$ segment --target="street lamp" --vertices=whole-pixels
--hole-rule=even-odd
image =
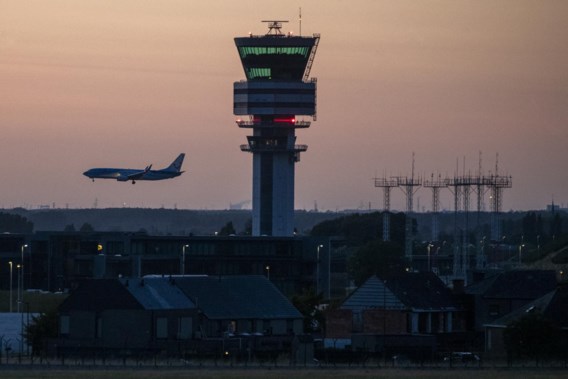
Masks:
[[[21,266],[19,263],[17,266],[16,264],[17,272],[17,281],[18,285],[17,292],[17,310],[18,314],[20,312],[21,294]]]
[[[320,274],[320,249],[324,247],[321,244],[317,246],[317,257],[316,276],[316,295],[319,294]]]
[[[182,257],[180,271],[181,275],[185,275],[185,260],[186,248],[189,248],[189,245],[187,244],[182,247]]]
[[[522,264],[522,249],[525,245],[524,244],[520,244],[519,247],[519,264]]]
[[[22,246],[21,244],[21,278],[19,281],[19,284],[21,279],[21,284],[20,296],[18,299],[18,312],[20,312],[20,304],[23,300],[23,292],[25,288],[24,283],[24,249],[28,247],[28,245],[27,244],[23,244]]]
[[[9,304],[10,302],[9,309],[9,310],[11,314],[13,310],[12,307],[13,303],[12,296],[12,290],[13,278],[12,280],[13,274],[13,262],[11,261],[9,261],[10,273],[9,278],[10,281],[9,286]]]
[[[427,247],[427,251],[428,255],[427,260],[427,269],[429,273],[431,270],[431,248],[435,246],[434,245],[430,243],[429,243]]]
[[[270,267],[268,264],[265,268],[267,272],[267,278],[270,282]]]

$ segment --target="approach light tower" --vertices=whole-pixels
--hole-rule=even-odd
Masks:
[[[269,30],[267,34],[259,36],[253,35],[235,38],[235,42],[246,76],[246,81],[234,82],[234,114],[238,116],[249,116],[247,120],[237,119],[237,125],[242,128],[252,128],[253,135],[247,137],[248,143],[240,146],[241,150],[253,154],[253,206],[252,235],[292,236],[294,229],[294,181],[295,163],[300,160],[300,153],[307,150],[307,146],[296,144],[295,128],[309,128],[311,122],[297,120],[296,116],[311,116],[315,121],[316,111],[316,79],[308,79],[319,41],[319,34],[307,37],[282,34],[281,30],[283,21],[262,21],[268,23]]]

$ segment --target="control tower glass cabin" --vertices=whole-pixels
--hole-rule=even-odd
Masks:
[[[309,72],[314,59],[320,35],[306,37],[289,34],[282,34],[281,27],[285,21],[262,21],[268,23],[269,31],[266,35],[241,37],[234,39],[247,80],[234,82],[234,115],[247,117],[238,118],[237,123],[239,127],[252,129],[252,135],[247,137],[248,143],[241,146],[241,151],[253,153],[253,202],[252,233],[256,236],[264,235],[273,236],[292,236],[294,231],[294,168],[300,157],[300,153],[307,150],[307,146],[296,144],[295,128],[309,128],[311,122],[297,120],[297,116],[309,116],[315,119],[316,111],[316,79],[308,80]]]

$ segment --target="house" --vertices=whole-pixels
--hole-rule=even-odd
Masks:
[[[503,332],[511,323],[518,320],[529,313],[538,312],[544,317],[543,318],[562,331],[558,338],[564,339],[565,347],[568,342],[568,285],[564,284],[559,286],[552,291],[537,299],[522,306],[500,318],[484,325],[485,331],[485,344],[486,352],[495,357],[504,357],[506,354],[503,338]]]
[[[436,335],[461,330],[463,326],[461,311],[456,304],[451,292],[435,274],[424,272],[422,273],[407,273],[392,277],[384,281],[376,276],[371,277],[345,300],[338,309],[328,312],[326,338],[333,340],[351,339],[353,349],[361,348],[360,343],[374,351],[385,349],[393,351],[395,344],[398,351],[415,346],[421,346],[431,355],[436,345]],[[402,340],[406,341],[401,345]]]
[[[173,355],[199,350],[200,345],[207,345],[211,351],[217,351],[217,342],[232,338],[265,337],[281,337],[291,341],[294,335],[302,333],[303,317],[272,283],[263,276],[229,276],[225,277],[197,276],[148,276],[138,279],[119,278],[115,279],[95,279],[83,281],[59,307],[59,338],[50,345],[59,354],[90,354],[121,355],[162,354]],[[244,346],[240,340],[237,346]]]
[[[472,302],[474,315],[474,329],[478,332],[483,332],[485,324],[491,323],[507,314],[555,289],[557,282],[556,273],[552,270],[513,270],[498,273],[465,288],[465,294],[469,295],[473,298]]]

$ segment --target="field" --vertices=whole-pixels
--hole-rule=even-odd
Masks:
[[[452,378],[469,379],[516,379],[567,378],[568,370],[538,369],[472,369],[468,370],[458,369],[453,370],[445,369],[365,369],[361,368],[351,369],[273,369],[264,368],[242,369],[221,368],[215,369],[201,369],[197,368],[183,369],[135,369],[131,368],[119,369],[110,369],[98,368],[94,370],[86,367],[81,369],[72,368],[64,369],[44,369],[36,368],[6,369],[0,366],[1,377],[5,379],[20,378],[51,378],[64,379],[78,378],[87,379],[91,378],[112,379],[116,378],[125,379],[145,378],[178,379],[191,377],[193,379],[257,379],[265,378],[278,379],[356,379],[364,378],[399,379],[421,378],[430,379],[448,379]]]

